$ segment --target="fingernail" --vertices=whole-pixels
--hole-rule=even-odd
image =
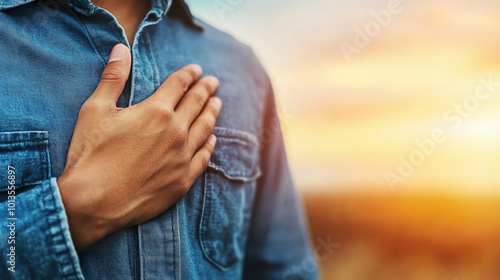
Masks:
[[[110,62],[122,60],[125,56],[127,49],[128,48],[124,45],[122,44],[118,44],[116,45],[115,45],[111,52],[108,63]]]
[[[211,100],[212,103],[215,108],[219,110],[222,106],[222,102],[220,98],[216,97],[212,97]]]
[[[194,64],[191,66],[194,72],[199,76],[201,76],[202,72],[202,67],[200,65]]]
[[[208,78],[208,82],[211,86],[214,89],[218,87],[219,83],[218,79],[217,78],[213,76],[208,76],[210,77],[206,77]]]
[[[211,134],[213,135],[210,135],[208,142],[212,145],[215,146],[216,142],[217,139],[215,135]]]

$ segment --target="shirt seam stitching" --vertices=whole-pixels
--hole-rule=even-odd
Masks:
[[[100,54],[95,45],[93,40],[89,33],[87,28],[83,22],[78,16],[71,8],[70,11],[70,12],[78,22],[80,25],[85,35],[89,41],[92,47],[92,48],[99,57],[101,60],[104,66],[106,65],[106,62],[104,57]]]

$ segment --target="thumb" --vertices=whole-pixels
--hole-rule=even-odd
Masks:
[[[116,44],[112,50],[107,64],[102,72],[101,79],[93,95],[93,98],[106,99],[115,105],[123,90],[129,76],[131,65],[131,59],[130,50],[123,44]]]

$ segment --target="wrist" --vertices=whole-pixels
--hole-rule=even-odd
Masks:
[[[110,228],[110,224],[101,219],[96,215],[96,211],[99,211],[97,207],[98,195],[86,193],[88,184],[83,176],[75,176],[74,172],[65,170],[61,176],[57,180],[57,181],[68,220],[69,227],[73,243],[77,251],[82,250],[92,245],[114,231]]]

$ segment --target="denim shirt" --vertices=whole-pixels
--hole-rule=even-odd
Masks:
[[[0,279],[317,279],[317,269],[308,240],[304,216],[290,176],[269,78],[250,49],[230,36],[194,19],[182,0],[153,0],[151,9],[137,30],[131,49],[133,60],[131,77],[117,105],[123,107],[134,105],[153,94],[166,77],[186,64],[195,63],[202,65],[205,75],[214,75],[220,79],[218,94],[224,105],[214,131],[218,140],[208,168],[197,180],[183,199],[153,220],[112,234],[82,252],[77,252],[73,245],[65,212],[56,179],[63,171],[69,146],[80,108],[96,88],[112,47],[118,43],[128,44],[124,31],[111,14],[86,0],[55,1],[0,0]],[[102,126],[88,132],[91,137],[99,137]]]

